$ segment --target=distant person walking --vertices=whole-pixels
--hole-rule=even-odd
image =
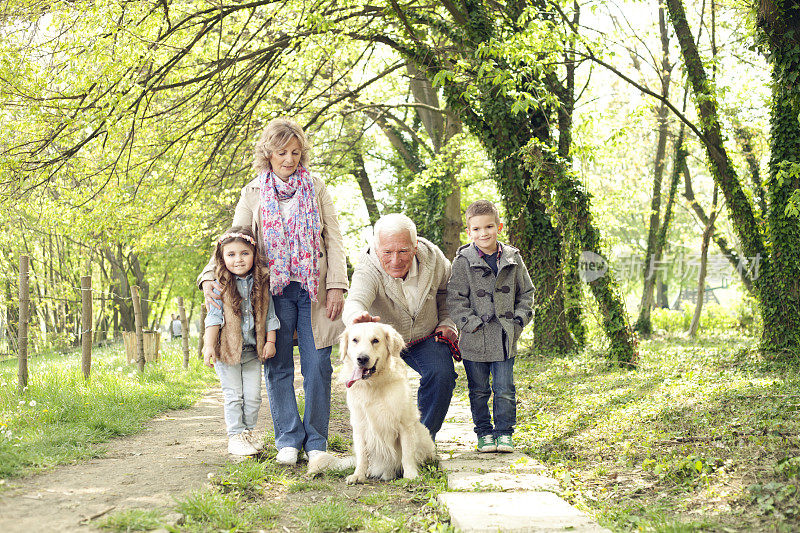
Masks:
[[[214,253],[216,260],[216,283],[223,288],[215,292],[215,306],[211,306],[206,317],[203,349],[204,363],[214,368],[220,380],[224,396],[224,413],[229,440],[228,451],[234,455],[252,455],[258,452],[259,443],[253,432],[256,425],[261,402],[261,363],[275,356],[276,331],[281,325],[275,314],[269,291],[269,272],[258,249],[258,241],[248,227],[233,227],[220,237]]]
[[[271,292],[281,327],[277,334],[276,356],[264,363],[265,378],[274,427],[278,464],[296,464],[300,450],[304,448],[310,459],[326,450],[330,412],[332,368],[330,359],[331,347],[345,328],[340,318],[348,283],[345,254],[334,203],[323,181],[308,172],[309,144],[301,126],[285,117],[270,121],[255,145],[253,167],[257,177],[244,187],[234,213],[234,224],[251,228],[263,247],[269,269]],[[301,420],[294,390],[294,335],[296,331],[304,391],[304,413]],[[213,305],[213,277],[214,263],[213,258],[199,278],[209,310]]]
[[[171,314],[170,330],[171,334],[171,338],[174,339],[182,336],[182,324],[179,318],[176,314]]]

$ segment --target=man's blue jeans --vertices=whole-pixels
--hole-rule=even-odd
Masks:
[[[490,434],[496,437],[503,435],[512,435],[516,421],[516,402],[513,372],[514,358],[508,358],[503,361],[487,362],[463,361],[468,381],[470,406],[475,426],[474,430],[479,438]],[[493,428],[488,406],[488,401],[492,391],[494,393],[493,406],[494,424]],[[490,387],[490,373],[492,377],[491,390]]]
[[[431,434],[433,439],[441,427],[448,411],[457,377],[452,357],[447,344],[443,342],[438,342],[432,338],[404,350],[402,356],[404,361],[420,375],[420,384],[418,392],[417,404],[421,413],[421,421]]]
[[[264,362],[265,378],[275,434],[276,448],[291,447],[308,451],[317,450],[326,451],[330,411],[332,367],[330,359],[331,347],[316,350],[311,323],[311,301],[307,291],[303,289],[298,282],[291,282],[283,291],[282,295],[272,295],[276,314],[281,324],[276,341],[276,356]],[[293,335],[297,330],[305,402],[304,415],[301,421],[296,400],[294,385]]]

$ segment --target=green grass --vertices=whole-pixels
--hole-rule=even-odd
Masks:
[[[299,510],[299,517],[308,532],[336,532],[362,529],[364,525],[364,518],[347,502],[329,499],[321,503],[310,505]]]
[[[0,478],[16,477],[57,465],[97,456],[104,452],[100,444],[114,437],[132,434],[140,430],[145,422],[163,411],[190,407],[216,378],[193,357],[188,370],[182,369],[182,355],[180,343],[165,343],[161,347],[161,361],[148,363],[143,374],[137,372],[135,366],[126,364],[123,346],[117,345],[94,349],[90,381],[85,381],[80,368],[80,353],[52,354],[32,357],[29,362],[29,385],[21,395],[17,391],[17,360],[0,362]]]
[[[272,463],[264,463],[248,458],[239,463],[227,463],[222,472],[212,478],[212,482],[219,487],[222,492],[227,492],[236,491],[244,495],[255,495],[261,493],[261,487],[269,475],[268,469]]]
[[[181,526],[181,531],[218,531],[222,530],[231,532],[250,531],[257,529],[271,529],[275,527],[277,518],[281,515],[281,506],[275,503],[263,504],[246,503],[238,499],[235,494],[223,494],[215,490],[199,490],[177,502],[177,511],[184,515],[184,522]]]
[[[113,514],[109,516],[99,524],[101,528],[119,532],[148,531],[164,527],[161,518],[161,512],[156,510],[128,509]]]
[[[609,368],[600,347],[591,347],[582,354],[570,357],[519,357],[515,365],[519,420],[514,438],[523,450],[546,463],[561,480],[565,498],[598,516],[602,524],[616,531],[638,530],[663,531],[797,529],[800,525],[800,415],[800,375],[792,366],[778,367],[758,359],[755,340],[730,330],[706,333],[706,337],[691,341],[681,337],[658,337],[640,342],[640,369],[632,371]]]
[[[423,467],[418,478],[412,481],[400,479],[390,482],[375,481],[365,485],[346,485],[345,480],[338,472],[327,472],[311,479],[307,473],[307,465],[304,461],[294,466],[281,466],[274,463],[274,454],[266,453],[256,458],[227,463],[211,480],[211,486],[194,492],[176,502],[175,511],[183,515],[178,530],[183,531],[245,531],[268,530],[295,531],[360,531],[388,532],[451,531],[447,517],[436,501],[437,494],[447,488],[445,474],[433,465]],[[334,410],[333,416],[339,418],[347,416],[346,411]]]

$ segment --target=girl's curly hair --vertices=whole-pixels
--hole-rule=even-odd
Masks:
[[[310,144],[301,126],[293,120],[286,118],[276,118],[269,122],[256,143],[254,149],[253,168],[257,175],[271,169],[270,158],[273,152],[286,146],[293,137],[297,139],[301,148],[300,164],[307,169],[309,156]]]
[[[268,287],[269,281],[268,269],[265,256],[261,251],[261,245],[251,229],[245,226],[236,226],[229,228],[220,238],[215,248],[214,254],[216,262],[215,273],[217,281],[223,286],[221,298],[224,302],[224,297],[230,289],[230,300],[232,304],[232,311],[241,318],[241,305],[242,297],[236,288],[235,275],[226,268],[223,253],[225,245],[236,242],[240,242],[249,246],[253,249],[254,258],[253,267],[249,273],[253,273],[253,285],[251,291],[251,298],[254,310],[261,306],[262,288]]]

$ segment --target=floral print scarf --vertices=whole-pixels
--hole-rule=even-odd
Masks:
[[[311,300],[316,302],[319,285],[319,272],[318,263],[322,225],[315,198],[314,185],[310,173],[301,164],[285,183],[270,170],[260,174],[261,212],[261,222],[266,254],[270,273],[270,289],[272,294],[280,295],[292,278],[299,279],[302,287],[307,291]],[[297,201],[291,203],[285,219],[281,213],[279,202],[297,196]]]

